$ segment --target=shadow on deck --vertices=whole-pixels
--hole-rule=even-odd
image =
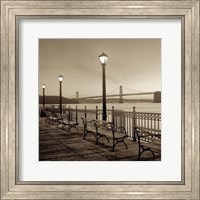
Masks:
[[[50,124],[46,123],[44,118],[40,118],[39,131],[39,160],[42,161],[137,161],[138,157],[138,146],[137,141],[133,141],[130,139],[125,139],[128,146],[128,149],[125,148],[124,144],[120,143],[115,147],[115,152],[112,152],[112,144],[107,142],[106,138],[101,138],[98,145],[95,144],[95,140],[93,134],[88,134],[85,141],[83,138],[83,127],[78,125],[79,133],[74,129],[71,129],[69,134],[67,131]],[[141,161],[159,161],[161,160],[160,156],[156,156],[156,159],[153,159],[151,152],[144,152],[141,157]]]

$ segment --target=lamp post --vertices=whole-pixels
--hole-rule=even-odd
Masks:
[[[62,84],[63,76],[61,75],[59,76],[58,77],[60,88],[60,113],[62,113]]]
[[[45,86],[46,88],[45,84],[42,85],[43,93],[43,107],[45,107]]]
[[[105,71],[105,67],[107,62],[108,56],[103,52],[100,56],[99,54],[99,59],[102,66],[102,88],[103,104],[103,112],[102,119],[106,121],[107,116],[106,113],[106,86]]]

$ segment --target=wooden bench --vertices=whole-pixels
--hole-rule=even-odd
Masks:
[[[112,141],[112,151],[114,151],[117,144],[121,142],[128,148],[127,145],[124,140],[128,137],[125,128],[121,127],[114,128],[114,126],[112,122],[105,121],[99,120],[92,120],[84,118],[82,118],[84,127],[84,140],[85,138],[87,133],[89,133],[89,132],[94,134],[96,140],[96,144],[98,144],[99,139],[103,137],[107,139],[108,143],[111,141],[109,139],[113,140]]]
[[[75,119],[70,119],[68,115],[64,114],[56,113],[57,123],[57,128],[60,124],[62,125],[62,129],[64,129],[65,126],[69,127],[67,128],[67,132],[68,132],[73,128],[75,128],[78,133],[78,129],[77,127],[79,123],[75,121],[77,120]]]
[[[54,115],[56,114],[54,114],[49,111],[45,111],[46,118],[46,122],[50,124],[51,122],[52,124],[56,123],[57,119],[58,118]]]
[[[161,131],[159,130],[145,128],[141,128],[137,127],[136,130],[137,137],[138,143],[139,152],[138,156],[138,160],[140,160],[142,154],[146,151],[150,151],[152,154],[154,159],[156,158],[155,155],[155,153],[159,153],[157,154],[161,155]]]
[[[83,137],[84,141],[86,139],[86,135],[89,133],[92,133],[95,137],[96,139],[96,131],[95,120],[87,118],[83,118],[83,117],[81,118],[83,123],[84,128]]]

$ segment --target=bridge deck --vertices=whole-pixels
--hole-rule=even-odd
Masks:
[[[106,97],[113,97],[128,96],[143,95],[151,95],[155,93],[153,92],[142,92],[138,93],[128,93],[122,94],[124,93],[120,94],[109,94],[111,95],[107,94]],[[83,97],[79,97],[79,99],[85,99],[98,98],[102,98],[102,95],[96,95],[98,96],[93,96]]]
[[[98,145],[95,144],[95,140],[92,134],[87,136],[86,140],[83,140],[83,126],[78,126],[79,132],[78,134],[75,129],[71,129],[70,133],[66,132],[67,131],[60,128],[56,128],[56,126],[50,125],[46,123],[44,118],[40,118],[39,133],[39,160],[42,161],[137,161],[138,155],[138,146],[137,142],[133,142],[132,140],[128,139],[127,140],[128,149],[126,149],[124,145],[119,143],[116,147],[116,152],[111,152],[112,146],[111,148],[111,143],[107,143],[107,141],[103,137],[100,141]],[[155,160],[150,152],[145,152],[142,156],[141,160],[149,161],[153,160],[160,161],[161,159],[158,155]]]

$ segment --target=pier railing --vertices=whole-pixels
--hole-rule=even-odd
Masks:
[[[126,130],[128,134],[128,136],[134,139],[135,141],[136,137],[135,128],[137,127],[150,129],[151,130],[160,131],[161,129],[161,113],[157,113],[137,112],[134,106],[132,112],[125,111],[119,110],[115,110],[113,106],[112,109],[108,109],[107,112],[107,121],[109,121],[113,122],[115,127],[118,127],[123,126]],[[78,109],[78,107],[73,108],[69,107],[63,107],[63,113],[67,114],[70,118],[76,120],[79,124],[83,124],[82,123],[81,117],[85,117],[85,118],[102,120],[102,113],[103,111],[96,106],[96,110],[87,109],[86,105],[84,109]],[[58,112],[58,108],[54,106],[54,107],[50,106],[49,108],[48,106],[44,108],[54,113]]]

